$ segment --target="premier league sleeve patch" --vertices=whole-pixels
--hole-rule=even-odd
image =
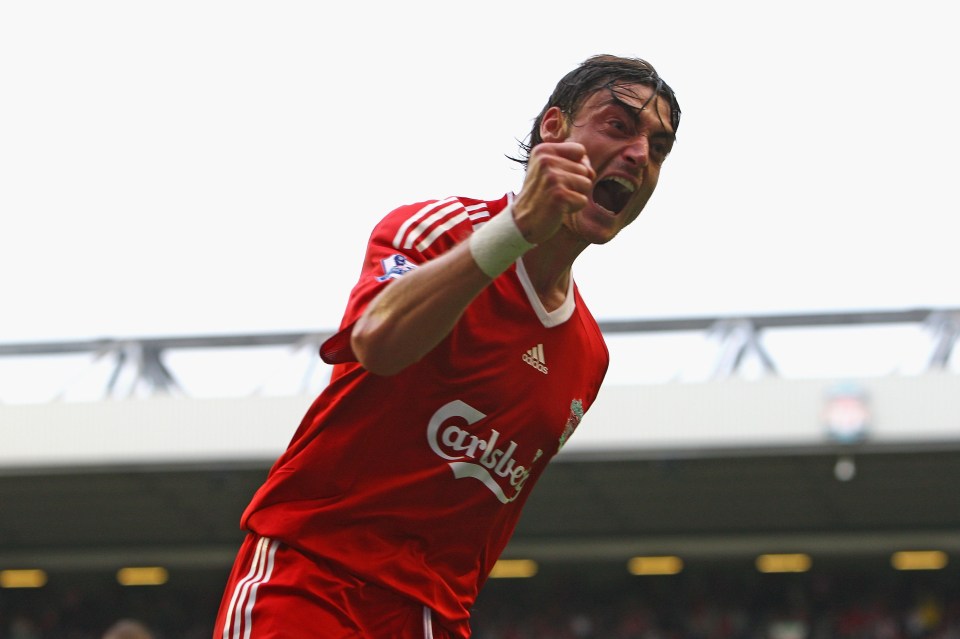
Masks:
[[[387,258],[381,260],[383,275],[377,277],[378,282],[382,282],[392,278],[398,278],[415,269],[417,265],[410,261],[405,255],[399,254],[395,254]]]

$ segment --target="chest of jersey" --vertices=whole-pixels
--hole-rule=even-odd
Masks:
[[[438,396],[456,398],[470,407],[473,420],[469,426],[437,424],[439,449],[451,457],[458,452],[488,451],[492,451],[483,462],[491,464],[496,458],[489,456],[501,451],[501,461],[510,452],[529,463],[533,458],[552,457],[577,427],[586,408],[593,402],[607,365],[607,351],[595,323],[581,304],[566,320],[550,327],[530,304],[526,291],[515,277],[503,277],[475,301],[447,340],[423,362],[420,370],[437,384]],[[506,476],[507,466],[500,464],[495,466]]]

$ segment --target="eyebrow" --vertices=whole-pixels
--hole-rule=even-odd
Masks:
[[[602,106],[617,106],[629,114],[635,124],[639,124],[641,120],[641,113],[646,110],[648,105],[656,101],[660,96],[656,93],[646,100],[643,105],[638,108],[626,102],[611,88],[607,87],[609,94],[609,99],[602,103]],[[659,110],[656,110],[657,118],[665,129],[653,133],[652,137],[663,138],[675,143],[676,137],[675,132],[666,130],[666,124],[660,115]]]
[[[652,133],[650,137],[661,138],[673,143],[676,141],[676,134],[669,131],[663,130]]]

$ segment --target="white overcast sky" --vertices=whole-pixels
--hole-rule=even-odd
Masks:
[[[641,56],[655,64],[680,97],[683,118],[675,151],[664,167],[660,188],[641,218],[612,244],[587,251],[574,272],[587,301],[599,319],[960,306],[957,174],[960,46],[949,2],[807,1],[803,2],[487,1],[474,3],[441,2],[45,1],[0,3],[0,343],[103,337],[334,329],[359,269],[366,237],[378,218],[399,204],[450,195],[493,198],[520,187],[523,173],[509,159],[559,77],[594,52]]]

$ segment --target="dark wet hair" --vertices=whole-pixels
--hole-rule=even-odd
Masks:
[[[532,149],[542,142],[540,127],[544,116],[549,109],[556,106],[567,116],[574,117],[587,99],[596,92],[605,88],[613,90],[619,85],[630,84],[640,84],[654,89],[654,96],[658,96],[668,101],[670,108],[670,119],[674,134],[679,126],[681,111],[674,92],[663,80],[649,62],[638,58],[628,58],[609,55],[597,55],[589,58],[560,80],[549,99],[534,122],[527,142],[520,142],[521,157],[511,159],[526,166]]]

